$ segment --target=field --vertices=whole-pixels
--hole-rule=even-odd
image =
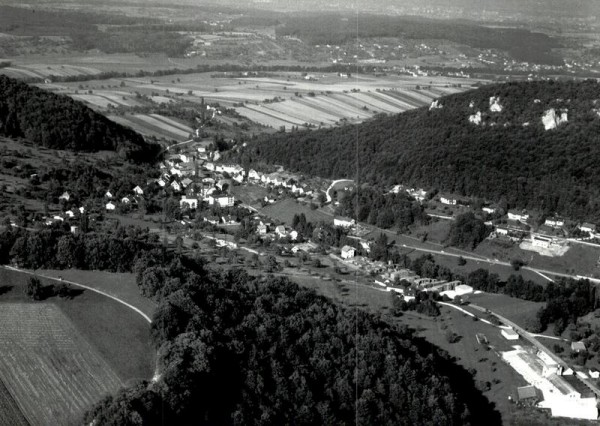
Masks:
[[[29,424],[20,409],[18,405],[4,384],[0,380],[0,426],[28,426]]]
[[[279,72],[263,77],[246,77],[232,78],[225,74],[205,73],[172,75],[159,77],[92,80],[83,82],[46,84],[41,86],[59,93],[66,94],[84,102],[100,112],[109,113],[109,105],[135,106],[145,102],[176,104],[183,101],[199,104],[203,97],[207,103],[233,109],[241,116],[257,124],[278,130],[283,127],[288,131],[292,126],[305,127],[334,126],[346,122],[359,122],[381,113],[392,114],[427,105],[434,99],[444,95],[466,90],[477,80],[440,77],[420,77],[394,76],[374,77],[366,75],[357,75],[350,78],[341,78],[334,74],[321,74],[312,80],[306,80],[300,73]],[[191,129],[170,122],[160,117],[139,114],[109,117],[146,135],[174,139],[186,139]],[[40,67],[28,65],[27,72]],[[147,96],[146,100],[140,100],[139,95]]]
[[[521,326],[525,328],[529,321],[534,318],[537,313],[546,303],[528,301],[515,298],[500,294],[481,293],[483,294],[473,295],[469,297],[469,301],[475,304],[486,308],[503,316]]]
[[[313,210],[308,206],[289,198],[287,198],[267,206],[260,210],[260,213],[265,215],[273,219],[289,225],[292,223],[294,215],[304,213],[308,222],[313,222],[315,223],[320,221],[329,222],[333,222],[333,216],[328,215],[318,210]]]
[[[31,425],[68,424],[75,424],[89,407],[103,396],[120,388],[124,384],[114,371],[89,343],[83,338],[65,315],[55,305],[43,303],[7,303],[2,305],[0,316],[3,326],[0,330],[0,375],[10,393],[18,402]]]
[[[70,328],[64,332],[73,337],[75,344],[82,350],[93,350],[94,355],[86,358],[93,360],[100,359],[111,375],[116,375],[119,384],[126,384],[139,379],[149,379],[154,374],[155,364],[155,351],[151,343],[149,325],[143,317],[129,308],[99,294],[85,290],[77,291],[72,299],[50,298],[42,302],[30,303],[24,291],[29,275],[0,268],[0,315],[9,315],[12,311],[16,316],[10,315],[8,319],[2,317],[4,330],[19,326],[21,330],[41,330],[35,341],[42,349],[50,346],[54,340],[50,339],[46,341],[45,336],[53,337],[58,331],[44,331],[43,327],[56,323],[62,327],[66,321]],[[60,271],[58,275],[102,290],[126,300],[150,316],[154,310],[154,304],[140,296],[132,274],[114,274],[91,271]],[[57,358],[60,354],[49,360],[41,360],[38,369],[44,368],[44,363],[54,362],[55,369],[64,368],[66,375],[62,387],[72,387],[74,392],[85,392],[90,395],[83,410],[88,409],[102,395],[77,390],[83,385],[75,381],[96,383],[88,379],[80,378],[77,368],[85,372],[84,365],[79,367],[70,365],[70,357]],[[44,309],[40,315],[31,315],[27,321],[20,319],[14,309],[9,307],[15,305]],[[75,351],[72,356],[73,362],[81,363],[81,356]],[[69,424],[65,422],[36,422],[32,424]],[[56,284],[57,281],[42,279],[42,285]],[[68,414],[76,417],[81,414],[81,409],[74,406],[79,411]],[[17,401],[22,405],[21,399],[12,392],[12,388],[6,383]],[[30,386],[43,387],[45,383],[37,382]],[[7,381],[0,368],[0,380]],[[32,369],[37,359],[30,359]],[[102,373],[95,373],[97,377],[104,377]],[[0,404],[8,403],[0,398]],[[39,323],[31,325],[26,321]],[[52,271],[45,271],[49,276]],[[4,332],[0,331],[1,340]],[[37,353],[32,351],[32,357]]]

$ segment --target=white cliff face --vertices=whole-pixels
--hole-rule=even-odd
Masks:
[[[554,129],[560,125],[564,123],[568,122],[568,110],[562,109],[558,114],[553,107],[545,112],[542,118],[542,122],[544,126],[545,130],[550,130]]]
[[[500,102],[500,98],[498,97],[492,96],[494,97],[490,97],[489,101],[490,109],[491,112],[501,112],[503,109],[502,105],[500,105],[499,100]]]
[[[431,104],[429,109],[430,111],[434,109],[440,109],[444,106],[437,100],[434,100]]]
[[[477,113],[469,116],[469,122],[470,122],[476,125],[480,125],[482,120],[481,113],[479,110]]]

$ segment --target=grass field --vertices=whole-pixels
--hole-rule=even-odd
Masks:
[[[0,381],[0,426],[28,426],[29,424],[20,409],[17,403],[9,392],[4,383]]]
[[[0,329],[0,375],[10,393],[18,402],[31,425],[70,424],[77,424],[86,410],[103,396],[120,388],[123,383],[115,372],[98,353],[91,344],[84,339],[70,321],[57,306],[47,303],[5,303],[0,311],[0,320],[3,325]]]
[[[469,300],[473,303],[488,309],[501,315],[523,327],[527,325],[529,320],[534,319],[537,313],[545,304],[541,302],[533,302],[519,299],[500,294],[481,293],[483,294],[473,295],[469,296]]]
[[[260,213],[265,215],[273,219],[289,225],[291,225],[293,220],[294,215],[304,213],[308,222],[317,222],[321,221],[328,222],[333,222],[333,216],[328,215],[318,210],[313,210],[308,206],[289,198],[287,198],[267,206],[260,210]]]

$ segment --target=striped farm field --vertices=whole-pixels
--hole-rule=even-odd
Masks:
[[[193,132],[193,129],[186,125],[174,120],[164,116],[157,114],[150,114],[151,117],[155,118],[155,119],[173,127],[177,128],[189,134],[189,133]]]
[[[181,124],[177,123],[178,127],[175,126],[151,116],[139,114],[131,115],[117,116],[111,115],[107,117],[115,122],[131,128],[141,134],[148,136],[153,136],[159,138],[182,141],[188,138],[190,132],[184,131]]]
[[[70,96],[74,98],[74,99],[82,101],[92,107],[103,108],[108,108],[108,105],[115,105],[116,103],[104,97],[99,95],[89,94],[74,94]]]
[[[136,114],[133,116],[147,123],[151,126],[160,128],[166,132],[177,136],[181,138],[188,138],[190,131],[182,130],[179,124],[176,126],[167,123],[161,119],[157,119],[156,117],[142,114]]]
[[[271,104],[263,106],[269,109],[285,114],[303,121],[304,122],[311,123],[317,125],[321,123],[328,124],[335,124],[339,119],[339,117],[315,109],[310,107],[290,100]]]
[[[48,303],[3,303],[0,312],[1,327],[0,332],[0,378],[10,394],[19,405],[20,410],[32,426],[61,425],[78,424],[85,411],[104,396],[117,390],[123,385],[121,379],[90,343],[83,338],[75,327],[56,305]]]
[[[319,96],[312,98],[302,98],[301,102],[314,103],[318,109],[326,109],[339,114],[343,117],[349,119],[353,118],[366,119],[371,117],[372,113],[348,104],[330,96]]]
[[[239,107],[235,109],[240,115],[247,118],[252,121],[268,127],[271,127],[277,129],[284,125],[287,128],[293,124],[288,121],[281,120],[277,118],[263,114],[254,110],[244,107]]]

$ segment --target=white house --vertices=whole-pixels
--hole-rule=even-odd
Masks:
[[[81,215],[82,214],[85,212],[85,207],[82,206],[78,208],[78,209]]]
[[[427,193],[428,192],[423,189],[416,189],[410,188],[405,190],[407,193],[418,201],[421,202],[425,200]]]
[[[267,225],[265,225],[261,221],[257,227],[257,233],[260,235],[266,235],[268,231],[268,229]]]
[[[161,177],[162,178],[160,178],[156,180],[157,184],[161,187],[165,187],[167,183],[167,181]]]
[[[345,227],[345,228],[354,226],[355,224],[355,220],[347,217],[335,217],[334,220],[334,226]]]
[[[186,207],[190,209],[197,209],[198,205],[198,199],[196,198],[188,198],[184,195],[180,200],[180,208],[184,208]]]
[[[302,187],[298,186],[295,184],[293,184],[291,188],[292,193],[300,195],[302,195],[304,194],[304,190]]]
[[[289,234],[291,240],[294,241],[296,240],[298,236],[298,232],[296,230],[292,230]]]
[[[232,207],[234,204],[235,200],[233,196],[227,195],[222,195],[215,197],[209,194],[208,199],[209,205],[212,205],[217,204],[221,207]]]
[[[508,219],[516,221],[525,222],[529,219],[529,215],[525,211],[521,212],[515,211],[514,210],[508,212]]]
[[[346,259],[353,258],[355,255],[355,248],[347,245],[346,245],[342,247],[341,252],[341,257],[342,259]]]
[[[261,175],[256,170],[252,169],[250,169],[248,173],[248,180],[261,180]]]
[[[488,214],[492,214],[496,213],[497,209],[496,208],[488,207],[484,207],[483,206],[482,211]]]
[[[130,198],[126,197],[124,197],[121,199],[121,203],[125,204],[129,204],[131,202]]]
[[[105,194],[105,197],[109,199],[111,199],[113,196],[113,194],[109,191],[108,190]]]
[[[281,238],[283,238],[287,236],[287,233],[284,226],[283,225],[279,225],[275,227],[275,233]]]
[[[551,217],[553,218],[548,218],[546,219],[544,224],[547,226],[549,226],[555,228],[559,228],[563,226],[564,226],[564,221],[562,218],[556,217]]]
[[[499,235],[508,235],[509,230],[507,229],[509,228],[501,227],[496,227],[496,233]]]
[[[111,211],[115,210],[116,206],[112,202],[108,202],[105,206],[105,207],[107,211]]]
[[[501,332],[502,336],[506,338],[508,340],[518,340],[519,338],[519,334],[511,328],[509,329],[503,329]]]
[[[579,224],[578,228],[580,231],[585,232],[592,234],[596,232],[596,225],[594,224],[588,223],[584,223],[580,225]]]
[[[457,200],[453,198],[447,197],[442,196],[441,198],[440,196],[440,201],[442,204],[451,205],[455,205],[457,204]]]
[[[541,236],[532,236],[532,245],[536,247],[548,248],[551,244],[552,243],[552,239],[547,237]]]
[[[182,186],[179,182],[175,181],[173,181],[170,186],[171,186],[174,191],[180,191],[182,190]]]
[[[219,218],[215,216],[210,216],[208,217],[204,217],[203,220],[210,223],[214,225],[217,225],[219,222]]]
[[[137,195],[143,195],[144,193],[143,189],[139,186],[135,186],[137,187],[133,188],[133,192]]]
[[[244,179],[244,178],[243,174],[238,174],[234,176],[232,178],[235,182],[242,183]]]
[[[64,192],[60,197],[59,195],[59,200],[63,200],[68,201],[70,200],[70,194],[68,192]]]
[[[65,213],[66,216],[70,218],[73,218],[75,215],[73,211],[71,210],[67,210]]]

